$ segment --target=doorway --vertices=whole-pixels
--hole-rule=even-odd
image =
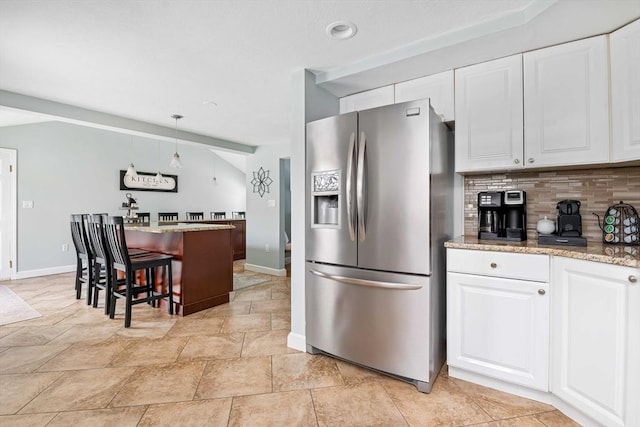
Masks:
[[[291,268],[291,196],[290,173],[290,158],[281,158],[280,163],[280,228],[282,231],[281,244],[282,252],[282,256],[284,260],[284,267],[287,272],[287,276],[290,276]]]
[[[0,280],[6,280],[15,278],[16,261],[15,257],[16,251],[16,217],[17,179],[16,160],[17,154],[16,150],[0,148]]]

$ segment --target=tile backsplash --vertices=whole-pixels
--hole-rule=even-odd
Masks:
[[[481,191],[500,191],[514,189],[525,190],[527,199],[527,225],[528,239],[537,239],[536,226],[537,221],[546,215],[549,219],[556,220],[556,205],[558,201],[568,199],[581,201],[580,212],[582,216],[583,235],[589,240],[602,241],[602,233],[598,225],[597,217],[591,213],[596,213],[602,217],[608,206],[624,201],[640,211],[640,166],[629,167],[536,172],[515,172],[465,176],[464,181],[465,198],[464,213],[464,235],[477,236],[477,194]]]

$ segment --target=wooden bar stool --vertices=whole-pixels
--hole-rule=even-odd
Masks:
[[[159,212],[158,215],[159,221],[177,221],[178,219],[178,212]]]
[[[75,280],[76,300],[81,298],[82,285],[86,283],[87,291],[87,304],[90,304],[92,299],[93,279],[93,259],[87,234],[86,224],[87,218],[87,214],[72,214],[70,217],[70,224],[72,239],[76,252],[76,259],[77,263]]]
[[[187,212],[186,214],[187,220],[203,220],[204,218],[204,213],[202,212]]]
[[[173,296],[172,267],[172,256],[164,254],[152,252],[131,257],[126,244],[124,222],[122,216],[109,217],[104,227],[105,235],[109,250],[112,277],[116,277],[117,271],[124,272],[124,289],[113,286],[110,293],[111,297],[109,305],[110,311],[110,318],[114,318],[117,298],[125,299],[125,328],[131,327],[131,312],[133,304],[148,303],[155,306],[156,300],[168,298],[168,314],[173,314],[174,307]],[[167,285],[167,293],[157,292],[156,288],[157,270],[162,267],[166,273]],[[139,269],[151,272],[145,278],[145,283],[136,283],[136,273]],[[140,294],[147,294],[141,298]]]

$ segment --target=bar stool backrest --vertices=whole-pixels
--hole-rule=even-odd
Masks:
[[[178,219],[178,212],[160,212],[158,213],[159,221],[177,221]]]
[[[139,212],[138,211],[137,216],[140,222],[145,223],[149,223],[150,221],[150,213],[148,212]]]
[[[211,219],[225,219],[226,217],[226,212],[222,212],[218,211],[219,212],[211,212]]]
[[[113,261],[115,267],[130,270],[131,262],[126,243],[123,216],[114,216],[108,218],[106,223],[104,225],[104,230],[110,256]]]
[[[72,214],[70,217],[70,222],[72,238],[78,257],[88,259],[91,254],[85,223],[87,215],[85,214]]]
[[[244,219],[245,217],[245,211],[232,211],[232,218],[235,219]]]
[[[104,223],[108,215],[106,214],[94,214],[89,217],[88,227],[89,241],[92,251],[96,260],[102,264],[108,265],[109,258],[109,254],[104,233]]]
[[[202,212],[187,212],[187,219],[190,220],[200,220],[204,219],[204,213]]]

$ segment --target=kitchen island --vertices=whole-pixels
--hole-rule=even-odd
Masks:
[[[174,256],[172,267],[174,300],[176,304],[176,313],[183,316],[191,314],[229,301],[229,293],[233,288],[233,252],[231,242],[231,232],[234,227],[226,224],[206,224],[162,223],[152,222],[148,224],[133,224],[125,226],[126,237],[128,247],[158,252]],[[165,289],[167,283],[161,282],[156,285]]]

